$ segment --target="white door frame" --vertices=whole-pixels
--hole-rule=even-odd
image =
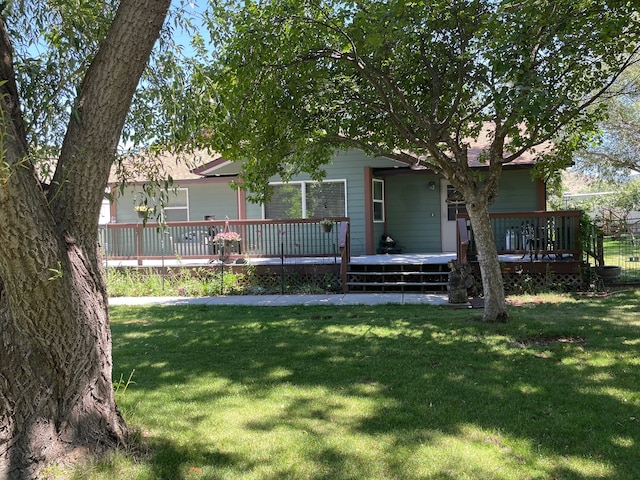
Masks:
[[[452,185],[445,179],[441,179],[440,183],[441,223],[441,249],[443,253],[456,252],[457,248],[457,241],[456,220],[448,220],[448,205],[447,200],[449,192],[449,187]]]

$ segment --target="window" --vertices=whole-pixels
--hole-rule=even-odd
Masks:
[[[385,221],[384,196],[384,181],[379,179],[373,179],[372,191],[373,201],[373,221],[379,223]]]
[[[184,221],[189,221],[188,204],[188,189],[184,188],[181,188],[174,191],[169,192],[167,202],[164,207],[165,221],[169,222]]]
[[[345,186],[344,182],[323,182],[321,183],[311,183],[305,184],[305,205],[306,209],[305,218],[342,217],[346,216],[345,199]]]
[[[270,219],[279,219],[302,218],[302,207],[301,184],[279,184],[277,185],[272,185],[273,189],[273,196],[265,203],[264,214],[265,218]]]
[[[316,218],[333,217],[346,217],[346,181],[328,181],[326,182],[298,182],[272,185],[274,192],[270,200],[264,204],[264,217],[270,219]]]
[[[452,185],[447,185],[447,197],[446,201],[447,205],[447,216],[449,221],[455,221],[458,213],[466,213],[466,208],[462,194],[455,189]]]

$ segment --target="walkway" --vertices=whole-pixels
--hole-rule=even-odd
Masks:
[[[232,305],[257,306],[279,306],[302,305],[306,306],[325,305],[332,305],[336,306],[347,305],[419,304],[432,305],[443,305],[448,303],[448,294],[394,293],[359,293],[353,294],[301,295],[254,295],[207,297],[192,298],[188,297],[113,297],[109,299],[109,306],[126,305],[134,306],[141,305]]]

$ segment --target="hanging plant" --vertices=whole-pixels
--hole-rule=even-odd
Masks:
[[[140,218],[144,218],[145,216],[149,216],[154,212],[154,208],[147,205],[136,205],[138,206],[134,206],[134,212],[135,210]]]
[[[320,225],[323,231],[326,232],[331,232],[334,222],[333,220],[327,219],[326,218],[320,221]]]
[[[213,239],[214,242],[223,242],[240,241],[241,239],[240,235],[236,232],[230,231],[223,231],[225,232],[220,232],[215,235]]]

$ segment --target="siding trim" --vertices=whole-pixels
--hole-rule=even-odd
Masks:
[[[546,211],[546,183],[542,179],[536,178],[536,183],[537,209],[541,211]]]
[[[364,167],[364,205],[365,239],[365,249],[367,255],[373,255],[375,251],[374,248],[375,248],[373,240],[374,233],[373,228],[373,168],[369,167]]]

